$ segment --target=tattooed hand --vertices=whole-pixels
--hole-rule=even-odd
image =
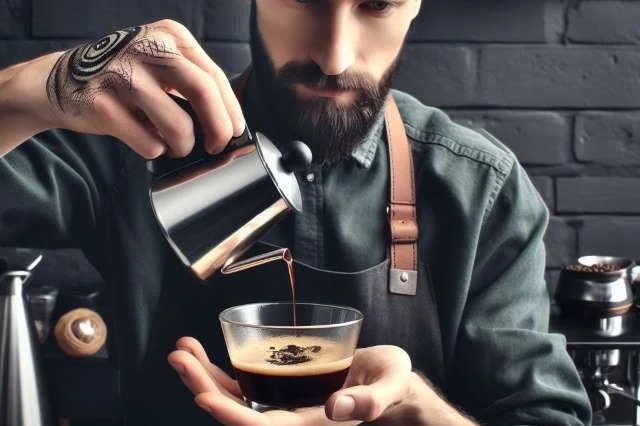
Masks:
[[[116,136],[144,158],[154,158],[167,151],[172,155],[181,156],[189,154],[194,142],[193,123],[188,115],[166,93],[174,90],[189,100],[197,114],[205,137],[205,147],[211,153],[221,151],[233,135],[238,136],[244,131],[244,119],[238,102],[224,73],[208,56],[188,30],[176,21],[164,20],[152,24],[118,30],[99,39],[66,52],[58,59],[48,75],[46,89],[49,107],[54,109],[54,116],[61,121],[57,126],[87,133],[108,134]]]

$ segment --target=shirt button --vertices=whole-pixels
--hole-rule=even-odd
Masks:
[[[307,173],[305,177],[305,180],[309,183],[313,183],[315,180],[315,174],[313,173]]]

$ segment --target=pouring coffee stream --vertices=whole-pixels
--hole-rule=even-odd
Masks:
[[[225,274],[229,274],[252,268],[260,265],[274,261],[283,260],[287,265],[292,298],[293,314],[293,323],[294,327],[297,326],[296,313],[295,279],[294,277],[293,258],[289,249],[285,248],[279,249],[255,256],[251,258],[236,262],[231,261],[224,265],[221,270],[221,273]]]

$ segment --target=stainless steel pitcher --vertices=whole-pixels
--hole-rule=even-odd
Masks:
[[[149,195],[154,214],[168,242],[182,262],[201,280],[206,280],[218,271],[231,273],[273,260],[282,254],[280,250],[240,261],[241,257],[266,230],[290,211],[300,211],[302,207],[300,190],[294,171],[305,169],[311,162],[311,151],[304,143],[297,141],[290,143],[284,153],[263,134],[246,129],[243,135],[231,141],[225,150],[219,154],[211,155],[206,152],[203,145],[203,136],[195,114],[186,100],[174,96],[175,100],[194,120],[196,142],[193,151],[184,158],[163,157],[147,162],[152,179]]]
[[[31,272],[42,259],[42,255],[18,255],[18,261],[0,257],[0,422],[2,426],[49,426],[53,424],[46,396],[43,377],[41,373],[41,357],[38,350],[38,342],[34,324],[25,303],[24,287],[30,277]]]

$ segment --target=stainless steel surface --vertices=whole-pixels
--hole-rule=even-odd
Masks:
[[[611,280],[607,281],[590,279],[586,278],[580,279],[569,279],[563,282],[566,292],[571,294],[571,298],[588,302],[592,302],[615,303],[628,301],[632,296],[630,287],[625,276],[621,275]]]
[[[195,114],[186,100],[173,98],[194,120],[196,140],[193,151],[184,158],[163,157],[149,162],[147,167],[154,178],[149,193],[154,214],[170,245],[182,262],[192,270],[196,276],[202,280],[208,279],[224,265],[229,266],[230,259],[236,260],[272,225],[290,210],[300,211],[302,207],[301,193],[294,172],[306,169],[311,161],[311,151],[304,143],[297,141],[290,142],[283,154],[265,135],[246,129],[242,136],[232,141],[222,153],[210,156],[204,149],[202,132]]]
[[[618,336],[625,332],[625,318],[620,315],[616,316],[602,318],[599,318],[599,328],[603,335],[610,337]]]
[[[291,204],[283,198],[264,165],[256,146],[250,145],[224,154],[215,161],[188,169],[156,181],[152,187],[150,195],[154,212],[170,244],[183,263],[191,268],[195,275],[204,281],[210,277],[232,258],[237,259],[272,225],[292,209]]]
[[[591,255],[578,258],[578,265],[582,265],[583,269],[578,269],[574,267],[567,267],[561,272],[556,291],[555,298],[559,306],[568,313],[572,313],[608,316],[624,314],[633,306],[634,295],[631,283],[632,272],[635,264],[632,260],[620,257]],[[590,270],[585,268],[597,265],[611,265],[613,270]],[[605,324],[611,326],[610,333],[616,333],[615,323]]]
[[[240,261],[236,261],[232,257],[221,269],[222,274],[230,274],[251,268],[274,261],[281,260],[292,262],[292,257],[288,248],[283,248],[275,250]]]
[[[214,246],[211,250],[203,254],[191,264],[191,268],[195,275],[203,281],[210,277],[218,270],[226,265],[227,274],[234,269],[232,263],[238,260],[251,246],[267,228],[277,221],[289,211],[288,207],[284,200],[280,199],[266,209],[247,221],[227,237]],[[256,257],[244,261],[249,264],[256,262]]]
[[[618,395],[630,400],[636,404],[640,406],[640,400],[636,396],[631,393],[627,392],[624,388],[614,383],[610,383],[605,380],[602,386],[602,390],[606,391],[610,395]]]
[[[620,349],[614,350],[591,351],[587,353],[586,365],[590,367],[597,367],[603,369],[617,366],[620,362]]]
[[[640,370],[636,370],[635,379],[635,384],[636,382],[634,397],[635,395],[636,399],[640,400]],[[636,405],[635,420],[635,426],[640,425],[640,405]]]
[[[32,316],[40,343],[44,343],[50,332],[51,317],[54,309],[59,291],[57,287],[45,285],[47,286],[31,287],[26,294],[26,298],[29,311]]]
[[[33,323],[26,305],[24,295],[24,286],[30,276],[30,272],[40,260],[41,256],[36,258],[23,270],[0,270],[0,426],[46,426],[53,425],[50,415],[41,372],[39,348]]]

